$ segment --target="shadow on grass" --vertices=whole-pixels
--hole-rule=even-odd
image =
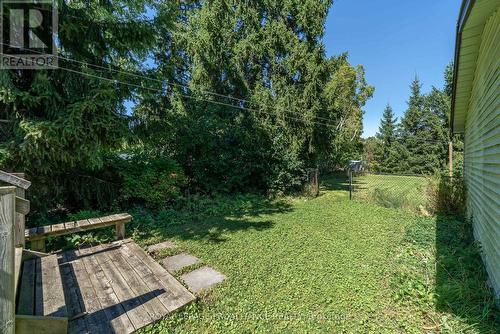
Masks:
[[[283,200],[274,200],[256,195],[237,195],[235,196],[224,196],[213,198],[199,197],[188,200],[179,210],[171,209],[165,210],[155,213],[145,210],[137,210],[132,212],[134,220],[130,227],[138,232],[141,238],[146,238],[154,236],[166,239],[174,237],[182,239],[205,239],[211,242],[222,242],[226,241],[224,234],[238,231],[251,230],[262,231],[273,227],[274,223],[264,216],[291,211],[291,205]]]
[[[492,292],[487,283],[487,274],[481,258],[479,245],[474,239],[471,221],[439,215],[436,218],[436,286],[435,291],[437,298],[437,303],[436,307],[438,311],[451,313],[467,321],[470,325],[475,327],[482,333],[496,333],[500,328],[500,311],[496,306]]]

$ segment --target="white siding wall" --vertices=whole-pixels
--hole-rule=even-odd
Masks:
[[[465,124],[465,177],[468,188],[468,200],[467,209],[474,222],[474,231],[476,238],[481,244],[484,258],[489,275],[496,293],[500,296],[500,10],[497,10],[488,20],[484,28],[475,74],[469,108],[467,114]]]

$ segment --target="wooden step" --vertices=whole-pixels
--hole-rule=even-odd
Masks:
[[[68,333],[115,333],[126,334],[134,332],[147,325],[153,323],[195,300],[194,296],[178,281],[129,238],[118,242],[59,253],[60,265],[69,314]]]
[[[43,257],[35,258],[24,261],[22,267],[22,272],[19,285],[19,293],[17,307],[17,315],[56,317],[67,317],[67,309],[64,296],[62,281],[56,254]]]

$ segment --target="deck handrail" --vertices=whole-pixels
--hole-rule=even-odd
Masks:
[[[31,182],[23,178],[16,175],[15,174],[17,173],[10,173],[0,170],[0,180],[9,184],[23,189],[26,190],[31,186]]]
[[[11,186],[0,187],[0,257],[3,261],[0,261],[0,289],[1,293],[0,300],[0,333],[15,334],[15,241],[15,237],[14,228],[16,216],[16,187]]]

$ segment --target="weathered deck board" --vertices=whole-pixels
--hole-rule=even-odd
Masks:
[[[124,240],[115,243],[88,248],[73,252],[67,252],[61,253],[61,261],[64,289],[70,317],[68,333],[131,333],[166,316],[174,310],[194,300],[194,296],[163,268],[151,258],[139,247],[129,240]],[[72,320],[77,315],[81,316]]]
[[[66,303],[68,308],[68,315],[70,319],[77,317],[83,314],[84,310],[83,299],[80,294],[79,286],[77,284],[74,270],[68,261],[74,260],[75,257],[73,252],[66,252],[61,254],[60,259],[60,266]],[[85,318],[78,318],[68,323],[68,332],[76,334],[87,333],[87,328]],[[74,256],[70,259],[70,254]]]
[[[45,239],[49,236],[60,236],[88,230],[101,228],[115,225],[120,227],[122,231],[124,224],[132,220],[132,216],[126,213],[122,213],[120,214],[116,214],[104,217],[86,219],[73,222],[62,223],[37,227],[28,229],[25,230],[25,236],[26,240],[31,241],[41,240]]]
[[[75,278],[72,282],[76,282],[79,291],[78,295],[81,296],[85,312],[93,316],[84,316],[84,320],[87,328],[90,333],[107,332],[111,332],[103,312],[99,312],[101,308],[100,302],[90,280],[90,278],[82,262],[74,252],[66,252],[67,259],[74,259],[69,265],[72,267]]]
[[[22,266],[20,289],[19,293],[17,314],[21,315],[32,316],[67,317],[67,310],[64,297],[62,281],[58,263],[57,256],[53,255],[26,260]]]
[[[122,305],[126,311],[131,321],[135,328],[139,328],[145,326],[153,321],[144,307],[141,302],[133,292],[125,279],[121,275],[115,264],[102,252],[96,252],[96,257],[105,274],[109,277],[113,284],[112,286]]]
[[[99,295],[101,306],[104,308],[107,319],[115,333],[126,333],[133,332],[134,328],[128,316],[115,293],[114,292],[109,280],[95,258],[91,256],[86,256],[88,254],[88,249],[78,251],[78,254],[83,256],[82,260],[93,285],[96,291],[102,291]]]
[[[50,316],[55,317],[67,317],[67,308],[65,304],[64,293],[63,293],[61,276],[56,255],[52,255],[40,258],[42,287],[43,294],[37,291],[36,294],[38,295],[42,294],[42,310],[36,310],[36,315]]]
[[[128,262],[141,277],[147,285],[151,290],[157,291],[156,295],[162,303],[170,312],[175,311],[177,303],[175,302],[176,298],[172,291],[165,291],[164,293],[160,292],[164,286],[161,281],[145,263],[141,261],[139,257],[131,251],[127,245],[123,248],[123,252],[126,256]],[[188,297],[185,299],[190,301]]]
[[[119,249],[108,251],[107,255],[110,259],[116,265],[122,276],[125,279],[134,295],[139,296],[139,300],[142,304],[150,316],[152,321],[156,321],[162,318],[163,315],[168,313],[168,311],[162,303],[157,298],[154,293],[154,290],[150,290],[143,280],[136,274],[134,270],[123,258]]]
[[[167,292],[169,296],[169,305],[167,307],[171,312],[194,300],[196,298],[187,289],[157,262],[152,259],[144,250],[134,243],[130,243],[125,245],[147,266],[162,283],[162,284],[168,288]]]
[[[42,277],[41,258],[36,258],[35,261],[35,282],[34,284],[35,290],[34,297],[35,295],[34,306],[34,315],[43,315],[43,292]]]
[[[34,294],[35,272],[35,260],[31,259],[24,262],[23,264],[21,280],[18,301],[18,307],[17,314],[24,315],[34,315]]]

